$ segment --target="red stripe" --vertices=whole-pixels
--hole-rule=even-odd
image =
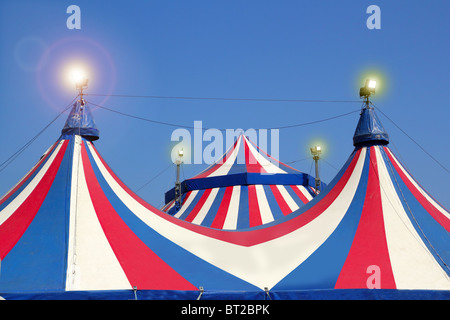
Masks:
[[[296,185],[292,185],[290,186],[292,189],[304,204],[308,203],[309,201],[306,197],[301,190],[299,186]]]
[[[81,152],[84,171],[88,188],[93,205],[99,221],[108,241],[127,277],[131,285],[143,290],[199,290],[190,283],[168,265],[139,239],[120,217],[115,210],[107,198],[97,180],[87,154],[86,148],[83,142]]]
[[[38,161],[38,162],[26,176],[11,190],[2,198],[0,200],[0,205],[1,205],[13,194],[28,180],[39,167],[48,157],[53,151],[59,141],[58,141],[53,144],[53,145],[47,154]]]
[[[258,146],[254,143],[252,141],[248,140],[251,143],[257,148],[257,150],[263,153],[268,157],[279,164],[283,165],[284,166],[295,171],[300,172],[300,171],[292,167],[287,165],[284,163],[273,157],[263,150]]]
[[[256,173],[266,173],[266,171],[256,159],[253,153],[251,152],[247,142],[246,143],[246,139],[242,138],[244,139],[245,157],[247,172]]]
[[[195,218],[205,203],[210,194],[212,190],[213,189],[206,189],[203,193],[199,200],[192,210],[186,218],[185,221],[192,222]]]
[[[371,147],[369,157],[370,165],[365,200],[357,230],[350,250],[335,286],[338,289],[368,288],[367,281],[371,277],[370,266],[376,266],[380,269],[379,277],[381,289],[395,289],[396,287],[389,256],[385,231],[378,173],[376,156],[374,147]]]
[[[233,153],[239,140],[238,138],[234,143],[233,147],[231,148],[224,158],[223,156],[220,162],[215,164],[210,168],[206,171],[190,179],[204,178],[207,177],[213,173],[221,167],[228,159]]]
[[[224,230],[219,230],[205,227],[189,223],[183,220],[177,218],[157,209],[143,200],[124,184],[111,169],[100,155],[97,150],[93,148],[100,160],[111,175],[122,188],[133,198],[140,204],[158,216],[169,221],[174,224],[200,234],[220,240],[244,246],[251,246],[271,240],[300,228],[314,219],[322,213],[338,196],[344,187],[353,172],[361,152],[361,149],[357,150],[352,156],[350,163],[341,178],[336,184],[326,195],[321,201],[300,215],[281,224],[274,225],[268,228],[264,228],[255,230],[239,232],[231,232]]]
[[[277,186],[275,185],[270,185],[270,187],[279,207],[284,215],[286,215],[292,212],[292,211],[283,197],[280,192]]]
[[[171,205],[176,201],[174,200],[171,201],[165,205],[160,209],[165,212],[166,212]]]
[[[388,148],[385,148],[387,154],[396,171],[400,176],[402,180],[410,191],[419,202],[432,217],[442,226],[446,229],[446,231],[450,232],[450,220],[431,203],[427,200],[425,196],[418,190],[398,165],[393,156]]]
[[[259,206],[257,194],[255,185],[248,185],[249,217],[249,226],[252,227],[258,226],[262,224],[262,221]]]
[[[222,229],[225,221],[230,203],[233,190],[233,186],[228,186],[230,187],[226,187],[224,195],[221,202],[217,213],[211,225],[212,228]]]
[[[0,259],[4,259],[9,252],[16,244],[30,225],[40,208],[47,195],[57,173],[67,148],[68,142],[64,140],[64,142],[55,158],[42,178],[31,193],[17,209],[4,223],[0,225]]]

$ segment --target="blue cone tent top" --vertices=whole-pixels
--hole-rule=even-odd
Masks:
[[[397,159],[383,141],[357,146],[338,174],[323,192],[298,210],[271,222],[255,227],[236,230],[213,229],[174,217],[148,204],[127,187],[112,171],[91,141],[75,133],[62,135],[48,150],[37,163],[0,201],[0,296],[6,299],[182,299],[272,299],[375,299],[415,298],[450,299],[450,213],[427,193]]]
[[[181,219],[205,226],[222,229],[240,229],[258,226],[278,219],[295,211],[311,200],[314,196],[315,179],[309,175],[299,171],[275,159],[262,150],[245,136],[241,135],[224,155],[213,164],[202,172],[192,178],[186,180],[181,183],[181,207],[177,209],[174,197],[174,188],[166,193],[166,205],[161,209]],[[322,191],[326,185],[322,182],[321,187]]]
[[[354,146],[373,144],[379,144],[381,145],[389,143],[389,137],[381,123],[375,113],[373,107],[368,106],[363,108],[361,112],[359,121],[354,134],[353,140]]]
[[[64,126],[62,130],[62,135],[79,135],[90,141],[94,141],[99,139],[99,131],[97,128],[88,105],[87,105],[83,99],[74,103],[69,115]]]

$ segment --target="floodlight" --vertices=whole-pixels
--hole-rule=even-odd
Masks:
[[[310,148],[310,150],[312,155],[314,156],[318,156],[321,152],[321,148],[320,146],[316,146],[312,148]]]
[[[70,77],[73,83],[75,84],[76,88],[76,89],[80,90],[87,87],[88,85],[88,80],[87,76],[83,70],[79,68],[77,68],[70,71]]]
[[[320,158],[321,151],[321,147],[320,146],[316,146],[311,148],[310,149],[311,153],[315,162],[315,169],[316,173],[315,182],[315,189],[316,189],[315,193],[318,194],[320,191],[320,184],[321,186],[319,175],[319,168],[318,161]]]
[[[180,149],[178,152],[179,157],[183,157],[184,152],[183,149]]]
[[[369,97],[369,96],[376,93],[375,92],[376,84],[377,84],[376,80],[367,79],[365,83],[365,86],[360,88],[360,98],[364,97],[367,101]]]

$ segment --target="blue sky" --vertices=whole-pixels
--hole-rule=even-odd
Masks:
[[[90,84],[87,93],[161,96],[278,99],[348,100],[358,102],[334,103],[157,99],[88,96],[87,100],[121,112],[155,120],[191,126],[200,119],[207,128],[272,128],[323,119],[360,109],[358,91],[366,75],[377,75],[380,86],[372,102],[446,168],[450,168],[449,129],[450,111],[448,97],[450,78],[449,1],[439,1],[233,1],[210,0],[203,1],[22,1],[3,0],[0,4],[0,72],[2,104],[0,108],[1,162],[8,158],[52,120],[77,94],[66,82],[64,74],[69,65],[80,62],[88,69]],[[170,164],[171,134],[176,128],[132,119],[94,107],[93,112],[101,137],[96,146],[108,163],[130,188],[137,190]],[[326,149],[321,166],[321,178],[329,183],[353,150],[352,138],[358,119],[358,112],[344,117],[318,124],[279,130],[279,156],[283,162],[297,161],[291,165],[302,171],[312,174],[308,149],[315,140],[321,141]],[[407,166],[417,180],[444,206],[450,208],[450,174],[426,154],[391,122],[378,112],[379,117],[390,136],[392,150]],[[20,179],[59,136],[67,116],[63,116],[56,121],[10,165],[0,173],[0,195],[4,193]],[[166,171],[137,193],[156,206],[163,204],[163,193],[174,186],[175,168]],[[66,8],[73,3],[81,8],[81,30],[68,30]],[[368,5],[377,4],[381,10],[381,30],[369,30],[366,25]],[[208,165],[183,165],[182,177],[189,178]]]

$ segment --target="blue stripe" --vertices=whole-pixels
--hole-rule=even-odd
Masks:
[[[263,185],[263,187],[266,197],[268,203],[272,213],[274,220],[280,219],[280,218],[284,217],[284,215],[281,210],[269,185]]]
[[[171,312],[175,316],[179,314],[183,307],[189,306],[187,300],[196,300],[199,296],[202,300],[269,300],[318,300],[450,300],[450,290],[406,290],[384,289],[332,289],[330,290],[300,290],[278,291],[271,290],[268,294],[261,290],[235,291],[204,291],[201,297],[199,291],[152,290],[136,290],[105,290],[52,292],[10,293],[4,294],[0,291],[1,295],[7,300],[135,300],[166,300],[165,302],[159,301],[150,304],[152,312],[163,312],[168,316]],[[282,303],[276,308],[277,304],[269,303],[272,305],[266,310],[270,313],[287,315],[297,311],[297,303],[290,304]],[[181,300],[176,304],[174,300]],[[243,307],[237,310],[244,311]],[[199,305],[204,306],[200,301]]]
[[[239,207],[237,223],[236,229],[240,229],[249,228],[250,224],[249,223],[249,205],[248,186],[241,186],[240,191]]]
[[[298,206],[301,207],[305,204],[303,202],[293,189],[293,187],[289,185],[287,186],[285,186],[285,188],[291,197]],[[301,192],[300,190],[299,192]]]
[[[90,161],[92,165],[94,172],[103,191],[115,210],[131,230],[154,252],[166,263],[187,280],[197,287],[202,286],[207,290],[255,290],[256,287],[220,269],[198,257],[164,237],[143,222],[132,212],[126,207],[109,186],[100,171],[93,159],[89,149],[87,149]]]
[[[198,202],[205,191],[206,190],[200,190],[195,196],[191,202],[179,218],[180,219],[185,220],[194,208]]]
[[[67,251],[70,205],[70,197],[73,145],[72,139],[69,144],[59,169],[44,201],[31,224],[18,242],[2,262],[2,267],[0,281],[0,291],[15,291],[20,290],[35,291],[44,290],[60,291],[65,289],[67,262]]]
[[[358,225],[361,215],[364,203],[367,186],[369,167],[369,149],[367,153],[361,177],[353,199],[344,217],[331,235],[327,239],[313,254],[275,286],[273,290],[329,289],[334,287],[352,244]]]
[[[210,227],[217,213],[224,196],[226,188],[219,188],[219,189],[215,198],[211,206],[201,224],[201,225]]]
[[[449,234],[427,211],[414,196],[410,191],[397,172],[387,156],[386,152],[383,148],[379,148],[386,165],[386,167],[398,196],[406,213],[417,233],[421,238],[423,242],[427,247],[429,251],[448,275],[450,275],[450,268],[448,267],[450,264],[450,239]]]

